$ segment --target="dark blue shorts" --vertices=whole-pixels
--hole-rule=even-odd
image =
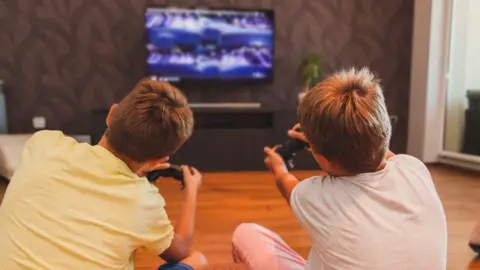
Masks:
[[[477,244],[469,243],[470,248],[475,252],[479,253],[480,255],[480,244]]]
[[[159,267],[158,270],[194,270],[191,266],[181,263],[176,263],[174,264],[165,264]]]

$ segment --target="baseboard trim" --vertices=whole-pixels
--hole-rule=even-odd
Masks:
[[[458,167],[470,170],[479,171],[480,173],[480,157],[471,155],[456,153],[454,152],[442,151],[439,155],[438,161],[441,163]]]

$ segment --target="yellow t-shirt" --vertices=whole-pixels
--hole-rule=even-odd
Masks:
[[[131,171],[128,166],[103,147],[80,143],[58,131],[41,131],[34,134],[25,145],[19,166],[12,178],[0,209],[0,270],[35,269],[61,270],[72,269],[104,270],[111,269],[133,269],[133,252],[139,248],[145,248],[156,254],[160,254],[168,248],[173,238],[173,228],[164,209],[165,202],[155,186]]]

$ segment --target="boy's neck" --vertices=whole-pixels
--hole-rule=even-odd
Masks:
[[[110,145],[108,142],[108,140],[104,134],[98,143],[98,145],[104,148],[110,152],[114,155],[119,159],[123,161],[130,169],[131,171],[136,173],[141,167],[138,163],[131,160],[123,155],[119,153],[112,147]]]
[[[380,171],[384,169],[386,167],[387,163],[386,164],[386,159],[384,159],[377,169],[376,171]]]
[[[332,168],[332,171],[326,171],[330,176],[339,177],[354,176],[359,174],[355,174],[349,173],[345,171],[340,168]],[[376,170],[371,172],[371,173],[383,170],[385,167],[387,163],[385,158],[377,168]]]

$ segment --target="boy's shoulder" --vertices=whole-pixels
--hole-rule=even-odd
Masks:
[[[65,136],[63,132],[58,130],[41,130],[34,133],[33,134],[30,139],[56,137],[61,137]]]
[[[410,162],[419,164],[423,164],[423,162],[417,158],[413,156],[406,154],[397,154],[393,156],[392,155],[392,159],[398,160],[406,162]]]
[[[30,145],[38,143],[44,145],[48,144],[51,142],[57,142],[68,138],[69,137],[65,136],[63,132],[56,130],[43,130],[35,132],[27,141],[25,144]]]
[[[391,161],[395,163],[397,167],[407,169],[412,169],[430,175],[428,168],[422,161],[415,157],[405,154],[397,154],[391,158]]]
[[[299,182],[295,187],[292,192],[291,196],[290,201],[295,200],[298,202],[304,200],[311,194],[319,194],[319,190],[322,190],[322,193],[332,189],[332,183],[328,180],[328,176],[320,175],[316,176],[313,176],[305,179]]]
[[[345,177],[347,180],[347,178],[351,181],[347,181],[326,175],[320,175],[316,176],[313,176],[301,181],[295,188],[294,190],[303,193],[315,192],[320,189],[324,192],[334,191],[338,188],[343,188],[348,183],[355,183],[354,179],[364,179],[366,175],[361,175]],[[405,154],[398,154],[391,157],[388,161],[389,163],[393,163],[395,167],[402,169],[414,170],[422,173],[430,175],[428,168],[423,162],[415,157]],[[374,175],[368,175],[369,178],[376,176]]]
[[[43,155],[57,148],[64,148],[67,146],[74,147],[79,144],[75,139],[71,137],[66,135],[62,132],[57,130],[42,130],[34,133],[24,144],[22,153],[27,156],[25,157]]]

